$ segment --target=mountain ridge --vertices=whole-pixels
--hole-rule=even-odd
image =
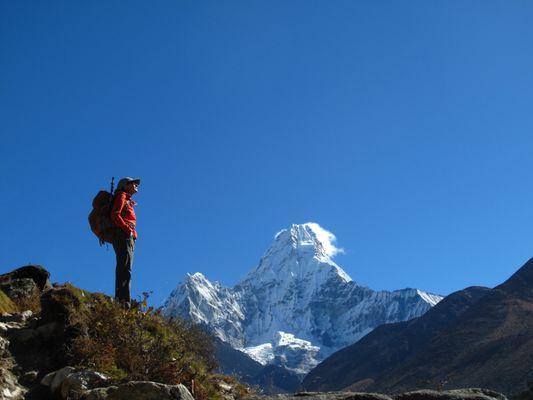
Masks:
[[[530,334],[533,330],[533,259],[530,259],[506,281],[492,289],[474,289],[486,292],[476,300],[471,302],[453,318],[441,313],[441,307],[449,303],[451,296],[470,290],[470,288],[452,294],[423,316],[412,321],[378,328],[362,340],[334,354],[319,365],[305,377],[304,385],[311,389],[330,390],[339,387],[361,390],[395,392],[414,389],[421,384],[445,385],[449,388],[472,386],[484,387],[509,394],[516,394],[525,389],[527,381],[533,377],[530,367],[533,356],[533,341]],[[424,342],[410,342],[410,335],[420,335],[420,330],[410,331],[409,326],[440,314],[441,319],[450,319],[447,325],[433,331]],[[410,353],[396,357],[398,344],[411,344]],[[376,348],[373,343],[381,343],[378,353],[373,354],[374,360],[368,364],[364,356]],[[378,363],[380,358],[389,360],[387,367],[379,371],[370,364]],[[345,376],[342,380],[334,371],[342,366]]]

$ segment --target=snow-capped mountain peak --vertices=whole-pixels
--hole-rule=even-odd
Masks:
[[[334,235],[313,222],[302,224],[292,224],[290,228],[282,230],[275,235],[273,242],[265,254],[261,259],[257,268],[249,273],[239,284],[245,286],[254,284],[279,281],[280,277],[291,280],[295,279],[299,280],[303,279],[312,282],[314,287],[320,286],[326,281],[333,279],[339,279],[345,282],[353,281],[349,275],[331,259],[343,250],[335,246],[336,239]]]
[[[324,229],[316,223],[310,222],[302,224],[292,224],[290,228],[282,230],[275,235],[275,242],[271,249],[276,248],[276,242],[286,248],[287,242],[290,242],[292,248],[311,252],[315,256],[321,258],[326,258],[330,259],[343,250],[335,246],[336,238],[332,233]]]
[[[164,313],[169,316],[180,315],[208,325],[218,337],[263,363],[273,363],[300,373],[306,372],[331,353],[358,340],[380,324],[402,321],[419,316],[439,301],[442,297],[414,289],[397,290],[393,292],[377,291],[356,284],[331,258],[343,250],[336,247],[336,237],[314,222],[302,224],[294,224],[275,235],[273,242],[256,267],[233,288],[227,288],[216,282],[212,284],[202,273],[188,274],[184,282],[173,291],[164,305]]]

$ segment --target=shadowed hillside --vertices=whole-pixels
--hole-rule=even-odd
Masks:
[[[510,394],[516,394],[526,389],[526,382],[532,375],[533,348],[533,260],[530,260],[504,283],[490,290],[483,288],[469,288],[450,295],[424,316],[407,322],[382,326],[357,343],[337,352],[314,369],[304,380],[306,389],[333,390],[343,389],[395,392],[430,386],[437,388],[484,387]]]

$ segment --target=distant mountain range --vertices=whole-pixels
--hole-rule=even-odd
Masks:
[[[212,283],[202,273],[188,274],[183,282],[179,284],[166,301],[163,309],[166,316],[181,316],[209,326],[216,336],[233,348],[245,353],[263,366],[271,365],[282,367],[302,376],[334,352],[357,341],[381,324],[410,320],[423,314],[443,298],[417,289],[406,289],[394,291],[375,291],[354,282],[343,269],[331,259],[337,252],[334,235],[312,222],[292,226],[279,232],[257,267],[232,288],[227,288],[216,282]]]
[[[339,390],[397,392],[432,386],[438,388],[484,387],[511,395],[518,394],[527,388],[527,382],[533,380],[533,259],[531,259],[504,283],[494,288],[472,287],[451,294],[424,315],[410,321],[380,326],[355,344],[340,350],[322,362],[305,377],[302,385],[308,390]]]

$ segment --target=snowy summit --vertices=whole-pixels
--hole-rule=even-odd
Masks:
[[[373,290],[357,284],[331,259],[343,249],[336,248],[336,237],[315,223],[296,224],[277,233],[272,244],[260,261],[257,267],[250,272],[233,288],[227,288],[217,283],[212,283],[200,273],[190,275],[171,293],[164,306],[164,313],[169,316],[178,315],[209,326],[219,338],[264,364],[276,364],[303,375],[333,352],[355,342],[379,325],[407,320],[421,315],[438,302],[442,297],[414,289],[406,289],[390,292]]]

